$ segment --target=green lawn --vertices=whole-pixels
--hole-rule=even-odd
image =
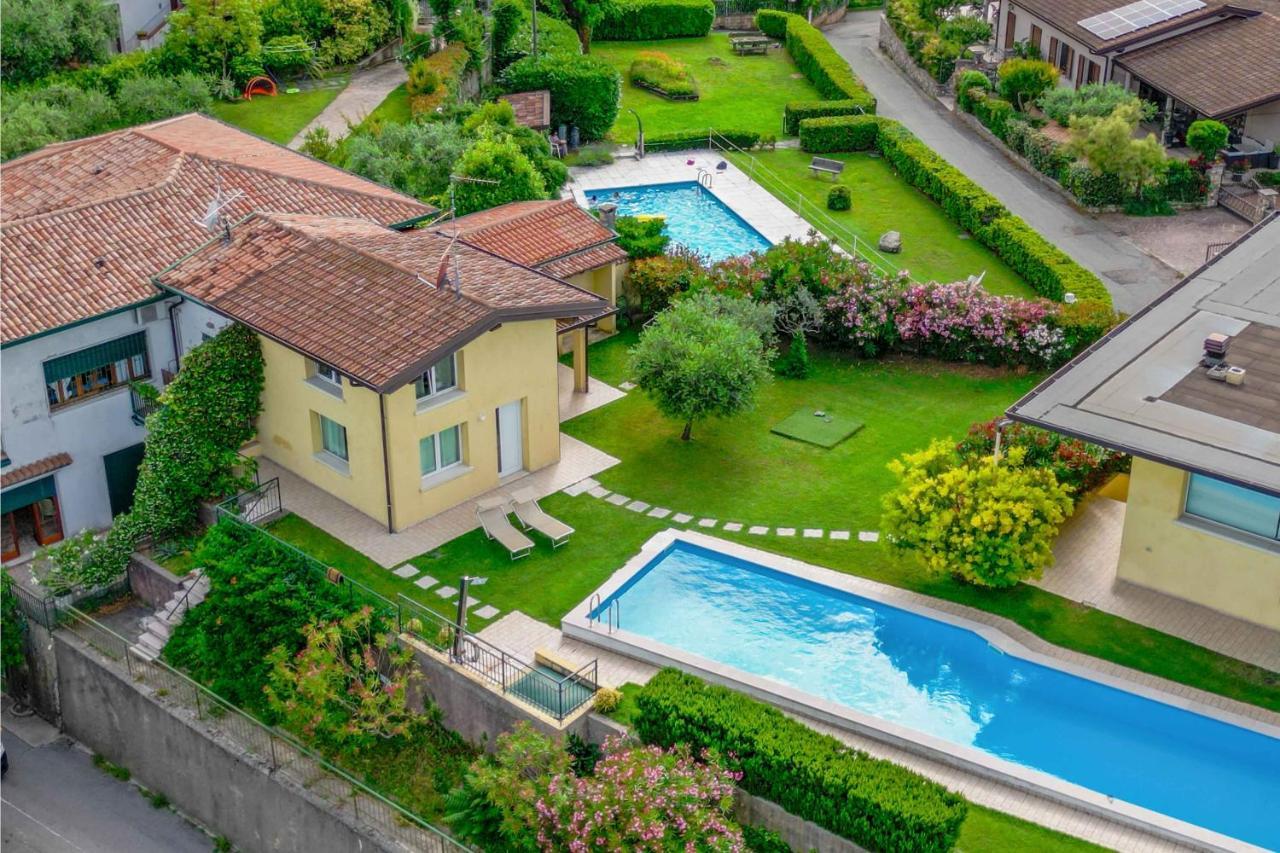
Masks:
[[[970,803],[966,819],[962,826],[956,849],[957,853],[1008,853],[1013,850],[1022,853],[1095,853],[1109,849],[1004,813]]]
[[[308,124],[327,107],[341,91],[341,87],[308,90],[293,94],[282,93],[274,97],[258,96],[249,101],[225,102],[216,102],[209,108],[214,117],[281,144],[287,144]]]
[[[406,123],[411,120],[412,114],[409,103],[409,96],[406,89],[405,84],[400,84],[387,95],[385,99],[363,120],[362,125],[375,121],[385,123]]]
[[[844,248],[852,248],[844,232],[851,232],[873,249],[884,232],[897,229],[903,236],[903,249],[899,254],[885,256],[897,266],[908,269],[917,280],[955,281],[986,272],[983,283],[990,292],[1030,297],[1036,294],[1016,273],[977,240],[966,238],[939,206],[897,176],[885,159],[860,153],[822,155],[846,163],[838,182],[851,188],[852,208],[847,211],[829,211],[826,206],[827,193],[835,182],[826,177],[814,177],[808,167],[813,155],[796,149],[756,152],[752,155],[730,154],[736,166],[750,172],[752,159],[769,172],[754,172],[761,185],[793,207],[797,192],[841,228],[841,234],[833,234],[828,221],[805,206],[804,217],[829,237],[838,237]]]
[[[621,109],[611,134],[616,142],[630,144],[636,140],[636,119],[628,110],[633,109],[642,117],[646,136],[677,131],[704,131],[710,127],[783,135],[781,126],[783,107],[788,101],[820,99],[815,89],[804,79],[784,50],[770,50],[767,56],[735,56],[729,46],[727,34],[715,34],[700,38],[642,42],[592,42],[591,54],[611,63],[623,76]],[[638,51],[657,50],[687,64],[700,89],[699,101],[671,101],[629,84],[627,72]]]

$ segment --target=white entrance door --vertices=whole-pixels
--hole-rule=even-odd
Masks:
[[[521,401],[515,401],[499,407],[496,412],[498,443],[498,474],[504,477],[520,471],[523,467],[523,435],[522,430]]]

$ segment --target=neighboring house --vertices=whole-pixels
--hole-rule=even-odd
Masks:
[[[996,19],[996,45],[1010,52],[1017,42],[1029,42],[1062,71],[1061,84],[1074,87],[1093,82],[1116,82],[1159,106],[1166,144],[1182,143],[1187,126],[1200,117],[1226,122],[1233,132],[1233,142],[1244,143],[1246,137],[1268,151],[1280,138],[1280,12],[1272,0],[1136,0],[1002,0]]]
[[[168,25],[168,15],[182,6],[179,0],[116,0],[112,4],[117,10],[118,30],[114,46],[115,52],[126,52],[157,47],[162,41]]]
[[[1116,578],[1189,600],[1274,629],[1280,629],[1280,216],[1275,216],[1156,300],[1044,382],[1009,410],[1011,418],[1134,454]],[[1213,380],[1201,365],[1206,337],[1216,334],[1230,337],[1226,362],[1246,370],[1242,385]]]
[[[105,527],[130,505],[145,436],[143,408],[128,383],[168,384],[185,353],[235,317],[261,333],[269,374],[257,451],[395,528],[488,489],[508,472],[541,467],[558,459],[557,326],[574,327],[585,351],[585,325],[609,317],[607,300],[479,248],[424,230],[407,232],[439,213],[412,198],[198,114],[187,116],[48,147],[0,166],[0,260],[5,275],[0,310],[0,506],[6,561],[75,531]],[[292,278],[299,290],[250,312],[236,301],[251,294],[227,267],[219,271],[225,291],[212,292],[191,277],[200,257],[231,257],[230,247],[245,246],[250,232],[257,237],[234,262],[263,263],[253,252],[270,252],[272,276],[310,268],[321,255],[351,263]],[[384,456],[369,457],[379,435],[390,435],[414,452],[383,474]],[[345,334],[340,352],[313,347],[308,334]],[[369,476],[402,490],[371,505]],[[366,405],[387,395],[388,433]],[[305,299],[316,300],[303,328],[274,324],[301,316]],[[386,250],[368,257],[350,246],[369,239]],[[346,478],[331,463],[350,447]],[[604,250],[590,230],[583,257]],[[438,290],[442,276],[461,285],[457,295]],[[423,480],[428,460],[447,475]],[[404,486],[403,471],[411,471],[417,487]],[[276,239],[260,237],[268,222]],[[424,431],[413,440],[403,430]]]
[[[261,213],[235,226],[228,241],[215,240],[155,278],[160,287],[249,326],[262,335],[267,376],[258,428],[262,454],[397,532],[498,486],[504,479],[547,466],[559,460],[559,428],[557,323],[598,316],[610,306],[596,295],[453,238],[427,230],[399,232],[366,220]]]

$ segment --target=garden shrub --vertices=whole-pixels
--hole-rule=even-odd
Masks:
[[[461,127],[451,122],[392,122],[380,127],[377,131],[353,134],[346,142],[344,164],[347,169],[376,182],[424,200],[447,192],[453,167],[471,143]]]
[[[844,115],[821,118],[805,119],[799,123],[800,142],[802,150],[813,153],[822,153],[867,150],[875,146],[880,126],[878,117],[857,115],[851,116]]]
[[[907,182],[918,188],[940,205],[950,218],[967,230],[977,235],[985,225],[1008,213],[1000,202],[954,167],[897,122],[883,121],[880,125],[876,140],[881,152]]]
[[[1268,187],[1280,187],[1280,170],[1258,170],[1254,172],[1254,177],[1261,186]]]
[[[1061,173],[1060,178],[1063,187],[1083,204],[1090,207],[1118,206],[1123,204],[1130,195],[1123,181],[1115,174],[1096,171],[1086,163],[1074,162]]]
[[[1095,171],[1116,175],[1128,192],[1138,199],[1142,198],[1145,190],[1163,176],[1167,157],[1163,147],[1152,133],[1138,139],[1136,130],[1142,115],[1140,108],[1134,105],[1121,105],[1106,117],[1081,116],[1073,119],[1070,127],[1071,139],[1066,149],[1073,155],[1083,158]]]
[[[756,26],[771,37],[785,38],[786,48],[799,70],[814,86],[823,98],[831,100],[851,100],[862,106],[867,113],[875,113],[876,101],[847,63],[830,44],[823,33],[799,15],[762,9],[756,16]]]
[[[739,786],[868,849],[903,853],[947,851],[954,847],[968,807],[961,796],[896,764],[875,758],[816,731],[761,702],[719,686],[713,686],[675,669],[664,669],[638,692],[635,730],[644,742],[666,747],[687,743],[694,750],[709,749],[723,757],[730,769],[740,772]]]
[[[688,37],[704,37],[710,32],[715,16],[715,6],[712,0],[609,0],[604,6],[603,18],[594,26],[593,38],[604,40],[657,40]]]
[[[455,165],[455,170],[460,176],[498,182],[492,184],[458,180],[453,192],[457,215],[464,215],[515,201],[540,199],[546,197],[546,184],[541,174],[515,141],[510,138],[485,138],[481,137],[465,152]]]
[[[784,11],[771,9],[761,9],[755,14],[755,25],[765,35],[775,39],[785,40],[790,13]]]
[[[885,17],[914,61],[940,83],[946,83],[954,72],[956,62],[975,35],[983,30],[984,22],[976,18],[958,18],[955,23],[938,21],[936,15],[924,16],[919,0],[890,0],[886,6]]]
[[[1206,119],[1201,119],[1191,123],[1186,134],[1186,141],[1187,145],[1198,152],[1205,162],[1211,163],[1218,159],[1219,153],[1228,143],[1229,131],[1226,125],[1218,121]]]
[[[766,828],[744,824],[742,828],[743,837],[746,848],[751,853],[792,853],[792,849],[779,833]]]
[[[304,37],[295,34],[273,37],[263,44],[262,59],[264,64],[283,74],[292,75],[306,70],[314,60],[315,52],[312,46]]]
[[[645,135],[645,147],[647,151],[672,151],[707,148],[709,144],[710,127],[707,131],[677,131],[661,134]],[[761,135],[753,131],[715,129],[716,142],[727,142],[739,148],[746,150],[753,148],[759,143]]]
[[[705,270],[697,258],[686,254],[660,254],[637,260],[630,265],[625,280],[625,289],[631,305],[645,315],[653,315],[665,310],[676,296],[692,289],[705,274]]]
[[[1166,163],[1164,175],[1157,188],[1161,196],[1168,201],[1194,203],[1203,201],[1207,195],[1209,180],[1204,172],[1181,160],[1170,158]],[[1254,175],[1264,187],[1263,173],[1259,172]]]
[[[950,575],[979,586],[998,588],[1012,587],[1025,579],[1040,577],[1044,568],[1054,564],[1052,545],[1060,527],[1074,507],[1067,487],[1059,483],[1050,468],[1025,466],[1026,449],[1019,447],[1009,449],[1003,462],[995,466],[990,458],[962,458],[948,441],[934,440],[927,449],[905,454],[888,465],[899,484],[883,497],[882,531],[895,551],[913,556],[929,574]]]
[[[658,256],[664,253],[669,242],[669,237],[665,232],[665,221],[662,217],[642,218],[630,216],[619,216],[615,222],[615,231],[617,235],[617,244],[626,251],[630,259],[636,260]]]
[[[491,41],[493,72],[497,76],[505,68],[524,54],[518,51],[516,39],[522,25],[529,17],[528,7],[519,0],[497,0],[492,4],[491,17]]]
[[[650,90],[668,98],[682,100],[697,100],[698,90],[696,82],[690,73],[687,65],[662,52],[645,50],[638,53],[629,68],[629,77],[632,85]]]
[[[966,47],[973,44],[985,42],[991,37],[992,31],[991,25],[980,17],[973,15],[965,15],[961,14],[946,20],[939,26],[939,35],[943,41],[959,44]]]
[[[1056,180],[1061,180],[1064,173],[1074,162],[1064,146],[1045,133],[1028,126],[1028,131],[1024,140],[1022,151],[1034,168]],[[1017,123],[1011,121],[1007,128]]]
[[[92,64],[106,59],[117,29],[115,14],[109,6],[95,0],[6,0],[0,7],[0,70],[6,83],[32,82],[44,78],[59,68],[71,64]]]
[[[784,109],[784,125],[786,134],[794,136],[798,135],[800,123],[805,119],[838,116],[850,116],[867,114],[867,110],[859,101],[845,99],[843,100],[808,101],[788,102]]]
[[[621,77],[611,65],[594,57],[582,55],[541,55],[537,57],[525,57],[504,70],[500,81],[504,91],[515,92],[545,89],[550,91],[553,126],[563,124],[577,127],[584,142],[603,138],[611,128],[617,116],[620,101]]]
[[[1075,89],[1067,87],[1054,87],[1039,97],[1037,103],[1046,115],[1063,127],[1069,126],[1071,117],[1088,116],[1100,117],[1109,115],[1119,106],[1129,104],[1143,104],[1145,109],[1150,109],[1133,93],[1116,83],[1090,83]]]
[[[440,86],[440,76],[431,66],[427,57],[415,61],[410,65],[407,72],[406,91],[410,96],[425,95],[433,94]]]
[[[837,184],[828,191],[827,200],[827,208],[834,211],[844,211],[851,209],[851,193],[849,187],[841,184]]]
[[[998,426],[999,418],[971,425],[967,436],[957,444],[956,451],[961,458],[979,463],[993,459],[997,429],[1001,433],[1002,464],[1011,464],[1013,460],[1004,458],[1004,453],[1015,448],[1023,450],[1022,466],[1052,470],[1057,482],[1066,488],[1073,502],[1077,502],[1089,492],[1100,487],[1116,474],[1130,470],[1131,457],[1085,441],[1018,422],[1006,422],[1002,429]]]
[[[973,112],[973,96],[975,92],[990,93],[992,89],[991,81],[985,74],[976,70],[965,70],[956,80],[954,87],[958,106],[963,110],[969,112]]]
[[[1064,333],[1064,341],[1072,354],[1076,354],[1099,339],[1119,323],[1121,318],[1110,303],[1092,299],[1078,299],[1073,303],[1063,303],[1052,321]]]
[[[1015,113],[1013,104],[1007,100],[983,92],[973,92],[971,95],[972,111],[982,124],[990,130],[995,136],[1003,141],[1007,135],[1007,124],[1013,117]]]
[[[1040,60],[1015,58],[1007,60],[1001,64],[997,70],[998,80],[998,90],[1001,96],[1010,102],[1020,111],[1025,111],[1028,106],[1057,83],[1059,75],[1057,67],[1048,62]]]
[[[1078,264],[1064,252],[1049,242],[1019,218],[1011,215],[1001,215],[974,234],[1023,277],[1036,292],[1052,300],[1061,301],[1065,293],[1071,292],[1079,299],[1089,299],[1111,304],[1111,296],[1099,278]]]
[[[799,379],[805,379],[810,375],[811,366],[806,337],[802,334],[795,334],[791,339],[787,350],[776,362],[774,368],[778,375],[786,378]]]
[[[450,98],[456,99],[456,86],[469,60],[470,55],[467,46],[459,41],[447,45],[442,49],[424,58],[415,61],[414,65],[422,64],[420,73],[433,72],[438,80],[438,86],[431,93],[410,94],[409,103],[412,116],[432,115]]]

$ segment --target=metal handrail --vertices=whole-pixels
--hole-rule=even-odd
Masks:
[[[774,171],[759,163],[755,155],[745,150],[711,128],[708,134],[709,147],[748,158],[747,178],[760,185],[810,223],[814,228],[829,235],[838,243],[847,244],[846,248],[854,255],[869,263],[885,275],[901,275],[901,269],[868,244],[854,232],[834,220],[824,211],[808,200],[797,190],[794,195],[794,205],[791,201],[791,191],[787,188],[785,180]],[[917,281],[914,277],[908,276],[911,281]]]
[[[607,610],[607,627],[608,633],[612,634],[616,630],[621,630],[620,617],[620,598],[614,598],[609,603]]]
[[[587,614],[589,625],[591,625],[599,622],[597,610],[599,608],[601,599],[599,591],[592,593],[588,601]]]
[[[204,576],[204,569],[202,568],[197,571],[194,582],[187,586],[183,595],[173,606],[165,616],[166,621],[186,602],[191,592],[199,583]]]

